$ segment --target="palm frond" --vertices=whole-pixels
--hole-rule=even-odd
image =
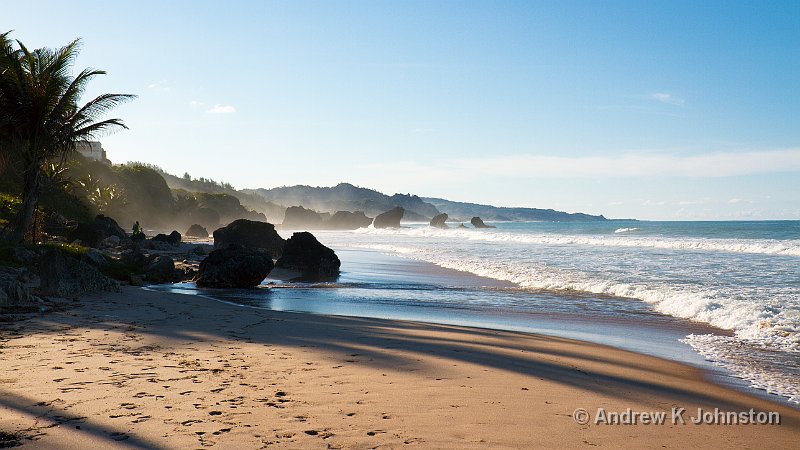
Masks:
[[[94,121],[118,105],[137,97],[131,94],[103,94],[88,102],[74,113],[72,121],[76,129],[81,128],[87,124]]]

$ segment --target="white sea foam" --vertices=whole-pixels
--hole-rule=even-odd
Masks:
[[[636,227],[632,227],[630,228],[619,228],[614,231],[614,233],[622,233],[634,231],[638,230],[640,229]]]
[[[441,230],[428,227],[392,230],[361,230],[344,237],[349,246],[363,247],[434,263],[444,267],[513,282],[527,289],[568,292],[579,292],[635,299],[649,303],[656,312],[705,323],[734,332],[735,336],[688,337],[686,342],[709,359],[732,370],[755,386],[798,401],[798,378],[793,376],[800,366],[800,288],[797,284],[800,249],[800,240],[756,239],[712,239],[708,238],[631,235],[628,231],[612,234],[565,234],[492,230]],[[796,371],[781,369],[790,366]]]
[[[800,404],[800,366],[795,353],[778,353],[767,347],[732,337],[708,334],[698,335],[688,335],[684,341],[696,351],[712,362],[731,371],[749,382],[751,387],[788,398],[789,402]]]
[[[573,245],[650,248],[674,250],[688,250],[794,256],[800,256],[800,239],[787,240],[767,239],[727,239],[695,238],[663,238],[642,236],[578,235],[513,233],[488,230],[453,229],[445,230],[428,227],[402,229],[359,229],[357,233],[384,235],[402,235],[418,237],[432,237],[463,240],[493,242],[513,242],[527,244],[556,245]]]

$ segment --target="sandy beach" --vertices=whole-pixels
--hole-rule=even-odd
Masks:
[[[17,435],[25,448],[70,449],[95,448],[391,448],[414,446],[421,448],[578,448],[582,447],[677,448],[695,447],[790,448],[800,440],[800,411],[710,383],[699,370],[681,364],[595,344],[530,334],[408,322],[290,313],[242,307],[200,297],[149,291],[127,286],[121,294],[85,297],[78,307],[0,326],[0,432]],[[691,422],[698,408],[706,410],[779,412],[781,425],[696,425]],[[608,412],[667,412],[666,424],[596,425],[598,408]],[[580,426],[572,416],[578,407],[590,414],[590,424]],[[672,408],[685,408],[684,424],[671,422]]]

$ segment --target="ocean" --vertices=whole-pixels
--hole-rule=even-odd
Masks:
[[[342,275],[336,283],[304,284],[275,282],[257,291],[227,293],[227,299],[252,306],[294,311],[417,320],[537,332],[589,340],[702,365],[701,361],[713,364],[752,387],[800,404],[800,221],[704,222],[611,221],[574,223],[510,222],[491,223],[495,229],[437,229],[421,223],[400,229],[314,232],[320,241],[337,251],[342,261]],[[198,293],[192,285],[177,285],[173,290]],[[476,277],[455,276],[463,271]]]

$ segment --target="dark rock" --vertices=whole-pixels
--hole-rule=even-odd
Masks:
[[[90,248],[83,256],[82,254],[81,260],[93,266],[97,267],[101,267],[107,264],[107,260],[103,253],[96,249]]]
[[[41,256],[39,266],[41,282],[40,290],[43,294],[61,297],[75,297],[85,293],[93,293],[106,291],[119,292],[119,285],[114,281],[101,274],[98,270],[82,261],[67,257],[59,250],[51,249]]]
[[[40,311],[41,301],[38,297],[31,294],[30,290],[12,273],[0,273],[0,313],[19,313]]]
[[[353,212],[345,211],[338,211],[323,223],[324,228],[336,230],[354,230],[360,228],[367,228],[372,222],[372,218],[367,217],[363,211],[357,211]]]
[[[120,262],[133,269],[134,270],[139,270],[143,269],[148,262],[146,257],[142,252],[135,248],[134,249],[124,250],[120,255]]]
[[[42,225],[42,231],[47,234],[53,236],[64,236],[70,233],[72,230],[70,223],[63,215],[53,212],[45,215]]]
[[[101,241],[100,246],[102,248],[111,248],[119,246],[123,240],[116,236],[111,236]]]
[[[166,252],[167,251],[174,251],[176,246],[163,240],[156,240],[150,239],[142,243],[141,247],[145,249],[151,250],[162,251]]]
[[[144,278],[140,275],[134,274],[130,274],[129,277],[129,282],[131,286],[137,286],[141,287],[146,285]]]
[[[24,266],[28,266],[33,265],[36,261],[38,257],[36,253],[21,246],[14,246],[9,249],[10,256],[13,261]]]
[[[31,285],[38,285],[40,281],[38,274],[33,272],[27,267],[22,267],[17,270],[16,279],[24,284]]]
[[[208,253],[205,245],[196,245],[188,250],[187,255],[191,257],[201,255],[199,256],[205,255]]]
[[[405,212],[404,208],[398,206],[377,216],[374,220],[373,224],[375,228],[400,228],[400,222]]]
[[[320,214],[312,210],[304,208],[301,206],[292,206],[287,208],[283,222],[281,226],[284,229],[318,229],[322,228],[323,218]]]
[[[286,242],[282,257],[276,262],[276,267],[297,271],[306,279],[326,279],[338,277],[341,263],[333,250],[323,245],[310,232],[296,232]]]
[[[206,238],[210,236],[206,228],[198,224],[192,224],[186,232],[186,236],[193,237]]]
[[[97,215],[93,222],[79,224],[75,230],[70,233],[69,237],[70,241],[79,240],[85,245],[93,247],[98,247],[103,240],[111,236],[116,236],[121,239],[128,237],[123,229],[112,219],[103,215]]]
[[[494,226],[486,225],[481,219],[481,218],[476,216],[471,219],[471,224],[476,228],[497,228]]]
[[[198,287],[227,288],[249,288],[257,286],[265,279],[274,266],[271,256],[266,252],[230,243],[227,247],[214,250],[200,263],[198,276],[196,282]]]
[[[238,219],[226,226],[218,229],[213,234],[215,248],[223,248],[231,244],[235,244],[254,249],[261,249],[265,251],[274,258],[280,257],[284,244],[284,239],[279,236],[272,224],[265,222],[261,222],[244,219]]]
[[[173,245],[178,245],[181,243],[182,237],[180,233],[174,230],[168,235],[161,233],[152,238],[152,241],[160,242],[164,242]]]
[[[458,228],[462,229],[466,229],[467,227],[462,223],[460,223],[458,227]]]
[[[442,228],[444,229],[449,228],[447,224],[446,225],[446,221],[448,218],[448,214],[444,213],[442,213],[433,217],[431,221],[430,222],[430,226],[438,228]]]
[[[147,265],[145,269],[145,275],[148,281],[159,283],[175,281],[181,276],[176,270],[174,261],[171,257],[164,255],[157,255]]]

